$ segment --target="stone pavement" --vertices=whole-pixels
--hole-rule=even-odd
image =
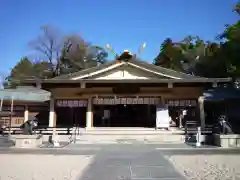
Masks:
[[[216,154],[236,154],[236,155],[240,154],[240,149],[206,148],[196,148],[188,146],[185,144],[122,144],[116,145],[112,144],[106,145],[83,145],[85,144],[77,145],[72,144],[64,148],[56,149],[47,148],[43,149],[32,149],[0,148],[0,157],[1,161],[4,165],[0,170],[0,180],[8,180],[8,174],[13,175],[19,180],[32,180],[32,174],[34,174],[34,180],[63,180],[61,179],[70,180],[119,180],[168,180],[182,180],[185,178],[176,171],[168,160],[168,157],[179,155],[185,155],[187,159],[187,155],[192,155],[205,154],[209,155]],[[27,177],[26,175],[28,168],[30,172]],[[66,174],[68,178],[64,178]]]
[[[34,173],[34,180],[42,179],[47,180],[59,180],[63,179],[74,180],[184,180],[184,178],[177,172],[160,151],[156,150],[156,146],[152,145],[120,145],[116,146],[112,145],[107,145],[103,146],[88,146],[80,148],[80,147],[73,149],[34,149],[30,150],[24,149],[0,149],[0,159],[5,159],[4,168],[0,168],[0,175],[4,175],[1,180],[8,180],[8,173],[20,180],[32,180],[30,175]],[[61,177],[61,171],[67,174],[71,171],[75,175],[68,178]],[[32,172],[26,177],[21,169],[26,171],[28,169]],[[35,172],[33,173],[34,169],[34,166],[36,166]],[[18,162],[13,162],[15,158]],[[87,156],[91,159],[86,160]]]
[[[184,178],[179,174],[162,154],[158,152],[154,151],[142,152],[138,152],[136,149],[136,152],[128,152],[124,151],[112,152],[105,151],[98,154],[97,155],[91,165],[87,167],[87,168],[80,178],[79,180],[139,180],[184,180]]]

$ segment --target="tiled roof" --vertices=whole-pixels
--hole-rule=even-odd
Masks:
[[[14,89],[0,89],[0,99],[7,100],[11,100],[24,101],[41,102],[47,101],[50,100],[51,93],[47,91],[37,88],[29,86],[21,86],[23,87],[18,87]]]
[[[126,61],[127,62],[123,65],[127,65],[131,66],[131,64],[132,64],[148,69],[152,71],[161,73],[166,75],[169,76],[177,77],[181,79],[202,78],[203,77],[198,77],[191,75],[179,72],[169,69],[154,65],[138,59],[133,59]],[[111,66],[115,64],[117,62],[115,61],[110,61],[112,62],[108,62],[97,67],[95,67],[83,70],[73,73],[65,75],[61,75],[54,78],[51,79],[53,80],[65,80],[69,79],[70,80],[71,78],[85,75],[98,71]]]

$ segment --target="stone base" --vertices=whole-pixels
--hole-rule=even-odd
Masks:
[[[9,140],[8,136],[2,136],[4,137],[0,137],[0,144],[8,142]]]
[[[221,147],[225,148],[236,147],[234,148],[239,147],[240,149],[240,135],[238,134],[232,134],[226,135],[214,134],[214,144]]]
[[[12,136],[0,136],[0,147],[9,147],[14,146],[15,143],[14,142],[11,137]]]
[[[200,143],[207,145],[213,145],[214,143],[213,136],[211,135],[201,135],[200,138]],[[197,136],[195,135],[191,135],[193,136],[186,136],[185,142],[190,143],[196,143],[197,141]]]
[[[15,147],[18,148],[36,148],[42,145],[43,143],[42,136],[40,135],[18,135],[20,136],[16,136]]]

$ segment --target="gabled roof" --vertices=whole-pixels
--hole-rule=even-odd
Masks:
[[[125,83],[225,83],[233,81],[231,78],[208,78],[191,75],[179,72],[173,70],[150,64],[145,61],[132,57],[131,59],[117,60],[105,63],[99,66],[83,70],[65,75],[61,75],[51,79],[45,79],[41,80],[41,83],[50,83],[50,84],[54,83],[58,84],[59,83],[77,83],[81,82],[88,83],[114,83],[118,82]],[[138,71],[146,75],[150,76],[145,78],[140,77],[140,79],[132,78],[123,78],[117,79],[119,78],[112,79],[106,78],[106,74],[114,74],[114,71],[119,71],[123,72],[134,68]],[[36,83],[35,79],[25,79],[23,82],[27,84]]]
[[[138,59],[132,59],[128,61],[120,61],[122,62],[114,61],[108,62],[100,66],[87,69],[73,73],[65,75],[62,75],[54,78],[51,80],[74,80],[87,79],[91,79],[91,77],[97,74],[100,74],[106,71],[107,71],[120,67],[128,66],[135,67],[135,68],[159,75],[159,78],[163,78],[161,77],[164,76],[173,79],[188,79],[201,78],[203,77],[198,77],[191,75],[179,72],[169,69],[154,65]],[[205,79],[207,78],[202,78]]]

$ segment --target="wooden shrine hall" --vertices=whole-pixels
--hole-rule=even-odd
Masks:
[[[156,127],[156,107],[164,107],[168,109],[169,115],[173,119],[177,116],[178,112],[183,109],[188,109],[194,119],[198,120],[203,126],[204,118],[200,111],[201,98],[205,89],[219,86],[231,82],[231,78],[204,78],[182,73],[169,69],[153,65],[141,60],[134,56],[129,55],[127,59],[117,59],[99,66],[73,73],[56,77],[51,79],[43,79],[39,85],[34,79],[27,79],[22,82],[27,86],[33,86],[41,89],[50,92],[51,96],[49,101],[33,103],[18,101],[15,108],[16,111],[23,111],[23,120],[28,118],[31,115],[39,115],[40,124],[45,124],[51,127],[77,126],[89,128],[96,127]],[[178,121],[174,124],[178,127]]]

